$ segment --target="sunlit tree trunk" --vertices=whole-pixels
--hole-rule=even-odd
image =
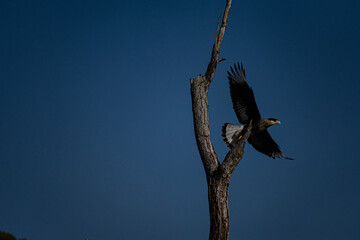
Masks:
[[[220,163],[217,155],[211,141],[209,128],[208,99],[208,90],[213,79],[217,65],[220,62],[225,59],[219,59],[220,46],[224,36],[232,1],[227,0],[225,10],[222,19],[219,18],[216,31],[216,36],[211,55],[211,59],[208,65],[206,73],[195,78],[190,78],[191,88],[192,106],[194,123],[195,137],[202,162],[206,173],[208,188],[208,195],[210,219],[210,229],[209,240],[227,240],[229,237],[229,211],[228,204],[229,198],[228,189],[231,177],[235,169],[242,157],[244,152],[244,146],[251,132],[252,124],[250,123],[245,135],[241,139],[228,153],[222,163]]]

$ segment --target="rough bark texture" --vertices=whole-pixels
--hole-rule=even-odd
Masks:
[[[191,89],[192,103],[194,123],[195,134],[197,142],[198,149],[204,166],[207,177],[211,172],[215,171],[220,164],[219,163],[218,158],[211,141],[210,136],[209,124],[208,113],[208,87],[209,87],[207,79],[203,76],[200,75],[197,79],[191,79]]]
[[[211,59],[208,65],[205,75],[201,75],[196,78],[190,78],[191,86],[192,106],[193,114],[195,135],[198,148],[200,155],[206,174],[208,186],[208,194],[210,218],[210,229],[209,240],[227,240],[229,235],[229,229],[228,188],[232,174],[242,157],[244,152],[244,146],[250,134],[252,126],[250,122],[248,130],[238,143],[230,150],[221,165],[212,143],[210,136],[208,110],[208,91],[216,70],[217,64],[223,60],[219,58],[220,47],[224,36],[232,1],[227,0],[225,10],[221,21],[221,25],[219,29],[220,17],[217,25],[215,42],[212,50]]]

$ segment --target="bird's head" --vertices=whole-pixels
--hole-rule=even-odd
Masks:
[[[279,120],[277,119],[271,118],[266,119],[268,120],[271,125],[280,124],[281,124]]]

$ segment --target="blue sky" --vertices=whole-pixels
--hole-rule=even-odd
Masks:
[[[196,146],[193,131],[189,79],[205,72],[215,36],[216,23],[226,1],[8,1],[0,2],[0,213],[0,229],[31,240],[64,239],[207,239],[209,224],[206,179]],[[209,92],[210,129],[214,146],[221,160],[228,151],[219,133],[223,122],[237,123],[230,99],[226,72],[235,61],[243,62],[249,83],[252,87],[262,116],[277,118],[283,123],[268,130],[287,156],[294,157],[296,161],[274,160],[255,151],[250,145],[246,146],[244,156],[234,174],[230,186],[230,239],[360,239],[360,205],[359,120],[360,6],[358,1],[234,1],[220,55],[228,60],[219,65]]]

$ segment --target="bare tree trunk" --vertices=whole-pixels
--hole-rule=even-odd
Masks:
[[[209,211],[210,215],[210,231],[209,240],[227,240],[229,237],[229,213],[228,202],[229,198],[228,189],[231,177],[235,169],[242,157],[244,152],[244,147],[245,143],[249,136],[251,132],[251,125],[244,136],[245,139],[238,143],[227,155],[223,163],[207,178],[208,188]]]
[[[195,135],[200,156],[206,173],[208,188],[208,193],[210,220],[210,229],[209,240],[227,240],[229,237],[229,219],[228,198],[229,200],[228,189],[231,176],[242,157],[244,152],[244,146],[251,132],[252,125],[251,122],[245,134],[241,139],[228,153],[222,163],[219,162],[218,157],[212,144],[210,136],[208,112],[208,91],[216,70],[217,64],[225,59],[219,59],[219,54],[220,48],[224,35],[232,2],[232,0],[227,0],[225,10],[222,19],[220,28],[219,29],[220,17],[217,25],[216,36],[212,51],[211,58],[206,71],[205,75],[199,75],[196,79],[190,78],[191,86],[192,106],[193,114]]]
[[[228,192],[228,188],[229,184],[225,180],[220,177],[213,176],[209,179],[208,184],[208,194],[210,217],[210,232],[209,239],[228,239],[229,231],[229,219],[228,198],[229,200]]]

